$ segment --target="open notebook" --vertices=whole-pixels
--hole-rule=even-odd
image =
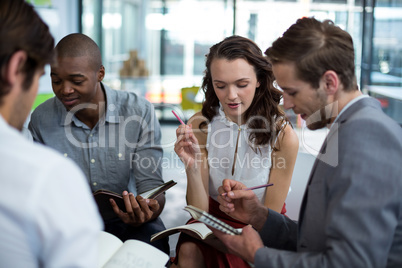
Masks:
[[[169,259],[169,256],[160,250],[147,243],[137,240],[131,239],[127,240],[123,243],[119,238],[107,232],[101,231],[99,238],[99,251],[98,268],[122,268],[133,267],[138,268],[161,267],[165,267]]]

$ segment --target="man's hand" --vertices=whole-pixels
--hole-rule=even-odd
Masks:
[[[125,223],[131,225],[135,227],[139,226],[148,221],[156,217],[154,214],[158,212],[160,207],[159,202],[154,199],[145,199],[140,196],[135,197],[132,193],[128,193],[127,191],[123,191],[123,198],[127,212],[121,211],[113,199],[110,199],[110,202],[116,215]]]
[[[217,189],[220,194],[218,197],[218,201],[220,204],[220,209],[228,215],[241,221],[253,225],[254,229],[261,230],[265,222],[268,215],[268,209],[263,205],[255,194],[252,190],[242,190],[248,187],[237,181],[226,179],[222,182],[222,186]]]
[[[254,258],[257,250],[264,246],[262,241],[259,235],[252,227],[253,226],[247,225],[249,226],[244,227],[241,235],[229,235],[219,231],[217,229],[211,228],[216,237],[218,237],[226,246],[229,252],[238,256],[244,260],[254,264]]]

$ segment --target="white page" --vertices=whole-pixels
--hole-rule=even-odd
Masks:
[[[147,199],[150,195],[164,186],[165,185],[162,185],[154,189],[149,190],[140,194],[139,195],[143,197],[145,199]]]
[[[144,242],[137,240],[127,240],[114,255],[106,264],[103,268],[163,268],[169,259],[168,255],[156,248]]]
[[[102,231],[99,236],[98,249],[98,267],[102,267],[123,244],[121,240],[115,236],[109,233]]]

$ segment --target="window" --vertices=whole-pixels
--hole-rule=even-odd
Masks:
[[[395,0],[381,0],[376,2],[373,15],[372,27],[373,31],[372,38],[369,39],[370,44],[365,46],[371,47],[370,53],[370,57],[366,62],[368,76],[364,88],[371,95],[379,100],[383,109],[389,116],[402,125],[402,34],[400,30],[402,26],[402,2]]]

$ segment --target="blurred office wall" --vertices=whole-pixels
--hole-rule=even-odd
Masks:
[[[359,84],[363,91],[378,98],[387,113],[402,124],[402,34],[399,30],[402,26],[402,1],[397,0],[227,0],[30,0],[48,23],[57,41],[67,33],[80,31],[92,37],[101,47],[106,73],[105,82],[114,88],[134,91],[158,105],[181,105],[181,89],[185,87],[200,86],[204,67],[204,60],[210,46],[233,34],[245,36],[255,41],[263,51],[293,23],[302,16],[313,16],[321,20],[330,19],[353,36],[356,53],[356,68]],[[41,92],[49,90],[49,82],[41,84]],[[165,115],[162,110],[161,117]]]

